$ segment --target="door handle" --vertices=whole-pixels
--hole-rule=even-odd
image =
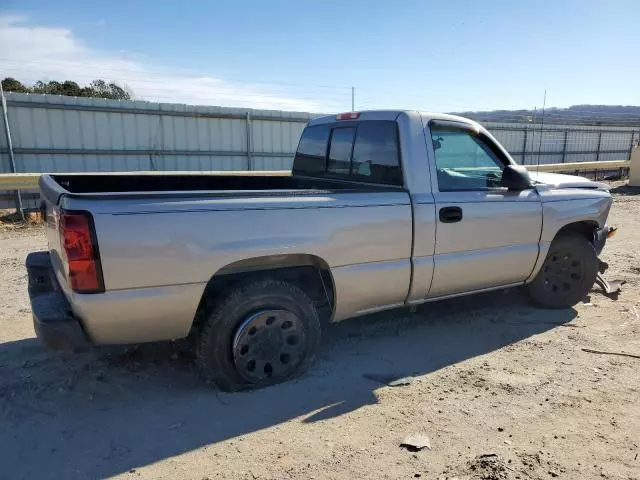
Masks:
[[[463,217],[463,213],[461,207],[452,206],[454,207],[444,207],[439,210],[439,218],[442,223],[453,223],[461,221]]]

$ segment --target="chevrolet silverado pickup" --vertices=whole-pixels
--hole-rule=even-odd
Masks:
[[[579,177],[527,173],[479,123],[456,116],[409,111],[366,111],[320,117],[310,121],[302,133],[290,175],[43,175],[39,181],[48,234],[49,251],[30,253],[26,262],[36,334],[52,348],[81,348],[87,345],[134,343],[194,337],[198,365],[205,378],[223,390],[254,388],[280,382],[306,371],[320,346],[321,325],[373,312],[507,287],[524,286],[533,302],[544,308],[567,308],[578,302],[592,287],[598,271],[598,257],[610,230],[606,223],[612,200],[605,186]]]

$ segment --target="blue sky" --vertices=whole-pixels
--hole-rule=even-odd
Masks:
[[[640,0],[593,1],[589,0],[471,1],[458,0],[418,1],[240,1],[174,0],[89,2],[85,1],[5,0],[0,11],[0,75],[29,80],[67,77],[83,83],[97,76],[127,84],[138,98],[164,101],[320,111],[349,110],[351,85],[355,87],[356,108],[412,108],[441,111],[541,107],[544,88],[548,90],[547,105],[562,107],[578,103],[640,105],[640,52],[637,33],[640,16]]]

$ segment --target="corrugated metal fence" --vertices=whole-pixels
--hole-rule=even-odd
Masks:
[[[23,172],[126,171],[145,170],[254,170],[288,169],[303,126],[313,116],[308,113],[270,111],[141,102],[9,93],[7,97],[9,124],[12,138],[17,170]],[[8,158],[3,154],[0,171],[9,172]],[[6,140],[0,133],[0,150],[6,154]]]
[[[17,172],[69,172],[92,171],[181,170],[285,170],[290,168],[299,136],[306,122],[316,115],[309,113],[243,109],[54,96],[10,93],[6,95],[8,121],[12,139]],[[540,125],[486,123],[487,127],[521,164],[566,162],[627,159],[640,131],[627,127],[588,127],[572,125],[546,125],[541,133]],[[0,173],[12,172],[4,129],[0,129]],[[6,193],[0,198],[0,208],[11,198]]]

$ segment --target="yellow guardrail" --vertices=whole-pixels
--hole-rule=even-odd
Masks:
[[[630,168],[630,160],[617,160],[615,161],[602,161],[580,162],[549,164],[540,164],[539,166],[529,165],[526,166],[528,170],[532,171],[553,172],[591,171],[598,170],[614,170],[620,168]]]
[[[0,174],[0,190],[32,189],[37,188],[38,180],[41,174]]]
[[[134,176],[143,175],[211,175],[232,176],[236,175],[251,176],[289,176],[291,171],[277,171],[146,171],[124,172],[84,172],[74,173],[74,175],[130,175]],[[564,172],[606,170],[614,170],[620,168],[630,168],[630,160],[619,160],[617,161],[577,162],[572,163],[542,164],[538,166],[527,165],[528,170],[547,172]],[[37,189],[40,173],[17,173],[13,174],[0,174],[0,190],[26,190]]]
[[[111,172],[83,172],[71,173],[74,175],[128,175],[132,176],[149,175],[201,175],[206,176],[210,175],[217,176],[234,176],[238,175],[247,176],[288,176],[292,173],[288,170],[284,171],[143,171]],[[0,174],[0,190],[20,190],[37,189],[39,179],[42,173],[16,173],[14,174]],[[69,174],[65,173],[60,172],[60,174]]]

